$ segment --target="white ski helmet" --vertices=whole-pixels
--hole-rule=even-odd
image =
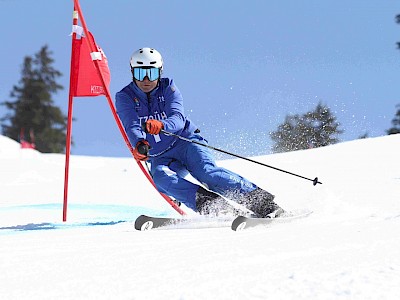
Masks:
[[[163,60],[161,54],[156,50],[152,48],[148,48],[146,47],[138,50],[133,53],[130,60],[130,65],[132,69],[136,67],[154,67],[160,69],[161,73],[163,69]]]

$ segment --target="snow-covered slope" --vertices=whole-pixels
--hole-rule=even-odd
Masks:
[[[276,201],[287,210],[310,209],[315,212],[306,219],[233,233],[228,227],[193,229],[182,229],[139,232],[133,229],[132,221],[139,213],[176,214],[146,180],[132,159],[76,156],[71,157],[68,222],[62,225],[62,211],[64,170],[64,155],[42,154],[37,151],[19,148],[19,144],[0,135],[0,299],[7,299],[250,299],[397,299],[400,295],[400,162],[398,158],[400,146],[400,134],[378,138],[358,140],[316,149],[257,157],[252,159],[311,178],[318,176],[322,184],[314,187],[311,182],[238,159],[222,161],[219,164],[242,174],[276,195]],[[87,222],[117,225],[95,226],[79,226]]]

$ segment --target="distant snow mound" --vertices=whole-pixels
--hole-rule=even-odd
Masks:
[[[1,135],[0,136],[0,157],[3,158],[17,157],[23,155],[23,157],[28,156],[40,154],[40,152],[36,150],[32,149],[21,149],[21,144],[18,142],[8,137]]]
[[[19,143],[12,139],[8,137],[1,135],[0,136],[0,154],[6,154],[15,153],[19,151],[20,151],[20,143]]]

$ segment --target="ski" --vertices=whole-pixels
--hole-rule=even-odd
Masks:
[[[135,224],[135,229],[141,231],[156,229],[192,229],[211,228],[230,227],[233,220],[235,216],[200,216],[178,217],[154,217],[145,215],[141,215],[136,219]]]
[[[231,226],[231,230],[238,231],[250,228],[261,225],[267,225],[273,223],[277,223],[275,222],[282,223],[289,222],[293,220],[306,217],[312,213],[312,211],[309,211],[298,214],[293,214],[293,213],[287,216],[285,216],[274,218],[258,218],[242,216],[239,216],[234,219]]]
[[[135,229],[140,231],[144,231],[153,229],[169,225],[181,223],[189,220],[187,219],[182,218],[160,217],[153,217],[145,215],[141,215],[136,219],[135,224]]]

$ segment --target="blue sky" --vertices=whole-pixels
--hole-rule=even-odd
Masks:
[[[304,113],[314,108],[320,101],[330,107],[345,131],[340,137],[341,141],[353,140],[366,133],[371,137],[385,135],[396,112],[396,104],[400,104],[400,51],[396,47],[396,42],[400,41],[400,25],[395,23],[395,16],[400,13],[400,2],[392,0],[315,0],[299,1],[291,0],[269,1],[256,0],[182,1],[174,0],[132,1],[125,0],[103,1],[80,0],[81,5],[88,27],[108,57],[111,74],[111,92],[113,96],[130,81],[129,58],[133,51],[142,47],[154,47],[163,54],[165,65],[164,77],[172,77],[184,96],[186,112],[199,127],[211,145],[243,155],[267,154],[272,144],[268,133],[275,130],[288,114]],[[54,65],[64,76],[58,81],[66,88],[52,97],[57,105],[67,114],[71,41],[70,35],[72,20],[73,1],[49,0],[0,0],[2,70],[0,76],[0,103],[8,99],[13,86],[19,82],[23,57],[36,53],[46,43],[53,53]],[[113,118],[104,96],[90,98],[75,98],[73,132],[74,146],[71,153],[78,155],[130,156]],[[6,110],[1,106],[0,116],[5,116]]]

